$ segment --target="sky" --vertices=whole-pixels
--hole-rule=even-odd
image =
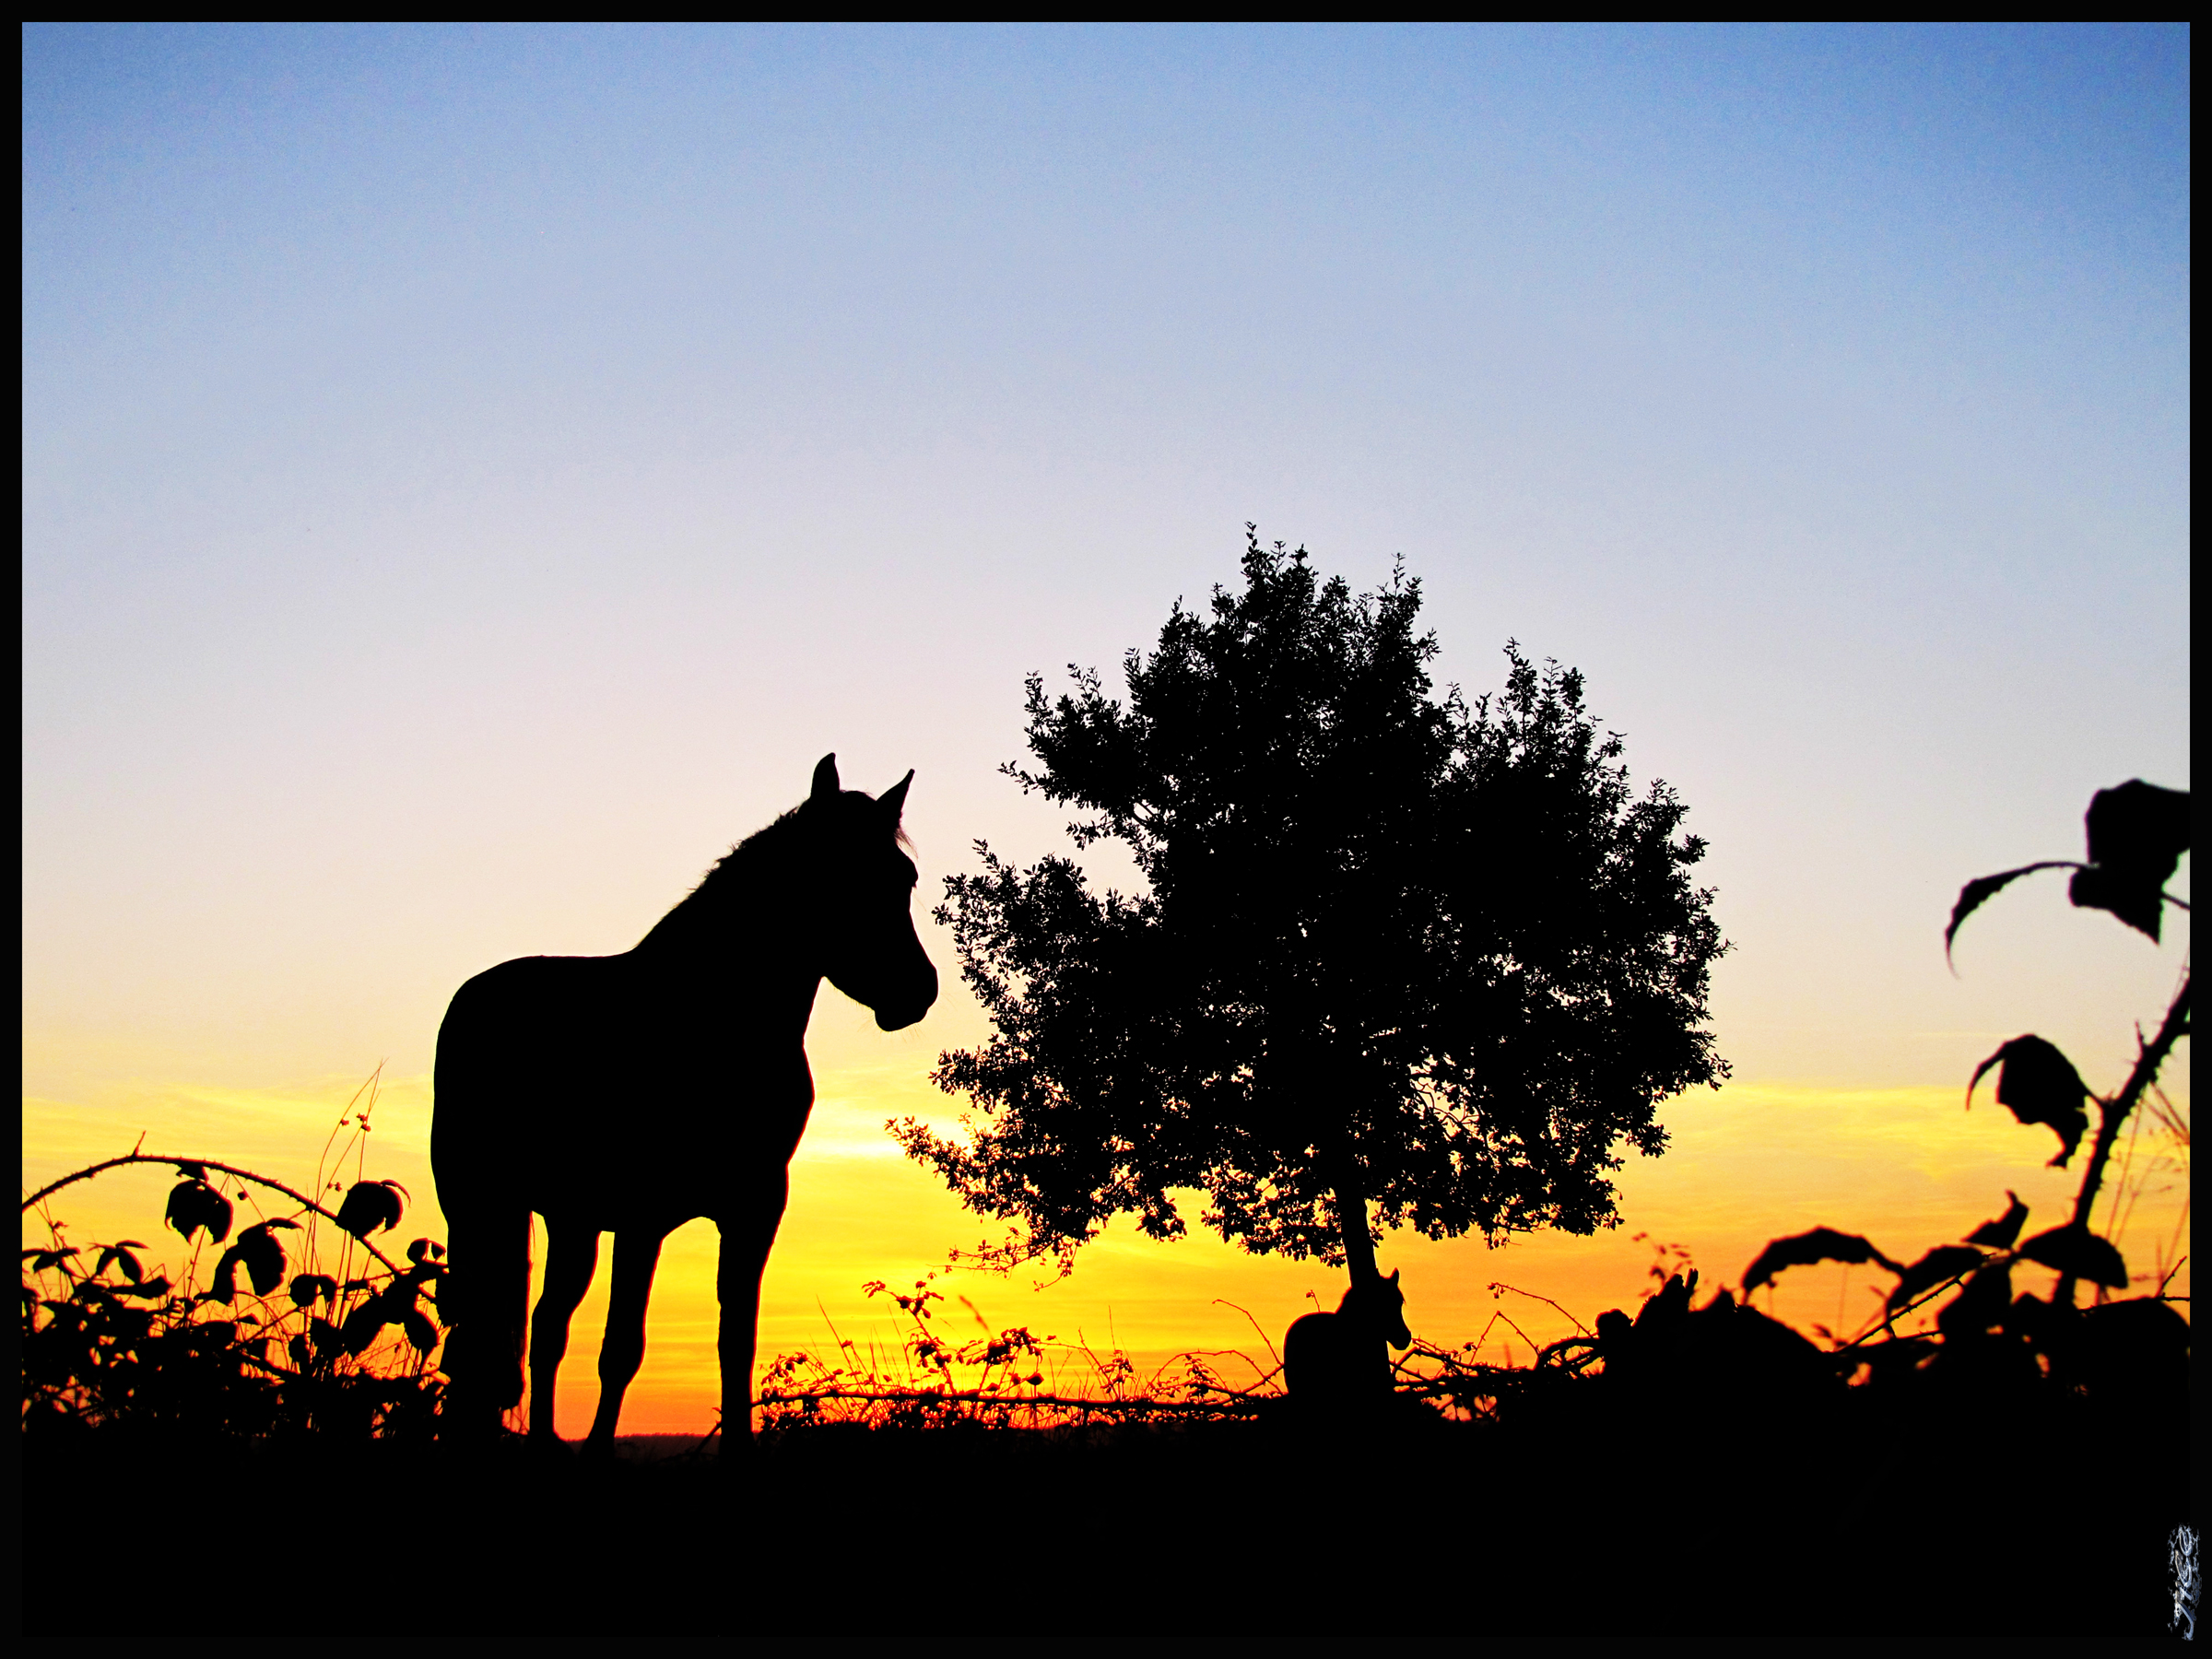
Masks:
[[[1621,1230],[1595,1240],[1384,1247],[1407,1264],[1417,1328],[1475,1340],[1505,1278],[1590,1314],[1637,1295],[1657,1241],[1733,1280],[1763,1238],[1821,1222],[1934,1244],[2022,1196],[2054,1206],[2072,1187],[2044,1132],[1960,1103],[1967,1073],[2002,1040],[2034,1030],[2112,1089],[2186,965],[2185,919],[2157,947],[2031,879],[1973,918],[1947,970],[1940,928],[1964,878],[2036,858],[2078,856],[2088,794],[2133,777],[2186,789],[2187,34],[2181,25],[1134,28],[41,24],[25,29],[25,1183],[147,1141],[309,1171],[331,1121],[380,1064],[379,1152],[440,1231],[424,1158],[436,1024],[461,981],[511,956],[624,950],[734,841],[797,801],[823,752],[871,792],[917,771],[907,816],[929,900],[982,841],[1022,860],[1065,847],[1059,815],[996,772],[1021,753],[1021,677],[1116,663],[1236,570],[1247,521],[1365,589],[1402,559],[1421,583],[1441,681],[1496,688],[1506,640],[1579,668],[1634,773],[1681,792],[1732,950],[1714,971],[1713,1025],[1735,1081],[1665,1109],[1677,1148],[1624,1170]],[[943,931],[922,920],[948,991],[923,1025],[892,1035],[825,990],[809,1043],[821,1094],[763,1313],[768,1347],[877,1316],[859,1284],[923,1273],[978,1229],[881,1135],[886,1115],[957,1113],[926,1082],[935,1054],[985,1035]],[[1059,1324],[1150,1353],[1260,1341],[1218,1295],[1274,1329],[1335,1288],[1324,1270],[1112,1235],[1052,1290],[984,1280],[972,1296],[995,1323]],[[712,1229],[673,1241],[629,1424],[696,1426],[712,1353]],[[118,1175],[78,1189],[77,1233],[153,1226],[160,1193]],[[2144,1199],[2145,1260],[2176,1218],[2185,1174]],[[589,1417],[588,1341],[561,1411]]]

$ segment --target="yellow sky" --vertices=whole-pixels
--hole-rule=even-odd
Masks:
[[[1959,1084],[1865,1090],[1769,1080],[1694,1092],[1663,1110],[1675,1144],[1663,1159],[1631,1160],[1619,1176],[1621,1228],[1586,1240],[1539,1234],[1490,1252],[1477,1241],[1389,1240],[1382,1263],[1402,1270],[1416,1333],[1450,1345],[1488,1336],[1485,1358],[1528,1359],[1527,1340],[1548,1341],[1573,1329],[1541,1296],[1587,1323],[1607,1306],[1635,1307],[1660,1244],[1680,1246],[1712,1284],[1735,1282],[1766,1239],[1823,1224],[1866,1234],[1888,1254],[1908,1259],[2000,1212],[2009,1187],[2031,1206],[2030,1230],[2063,1220],[2079,1173],[2044,1167],[2054,1144],[2047,1130],[2019,1126],[1984,1093],[1968,1113]],[[911,1112],[946,1121],[947,1103],[903,1057],[898,1064],[818,1067],[819,1104],[793,1171],[792,1205],[764,1285],[761,1353],[831,1349],[836,1335],[895,1351],[900,1332],[894,1311],[860,1290],[872,1278],[909,1283],[985,1230],[881,1134],[884,1118]],[[1184,1349],[1236,1349],[1264,1359],[1263,1339],[1235,1303],[1273,1340],[1317,1298],[1333,1306],[1342,1277],[1317,1265],[1248,1257],[1194,1227],[1187,1241],[1161,1246],[1119,1226],[1084,1251],[1070,1279],[1048,1286],[968,1271],[940,1280],[994,1326],[1018,1324],[1100,1351],[1118,1345],[1148,1368]],[[26,1191],[67,1171],[129,1149],[145,1130],[147,1150],[219,1159],[306,1187],[326,1135],[361,1079],[335,1077],[286,1090],[141,1089],[100,1105],[27,1100],[23,1146]],[[715,1401],[714,1229],[698,1221],[670,1238],[655,1288],[645,1364],[624,1413],[624,1432],[704,1432]],[[366,1173],[400,1180],[416,1200],[397,1237],[443,1236],[428,1165],[429,1078],[387,1078],[373,1115]],[[76,1241],[143,1238],[175,1263],[179,1241],[159,1228],[171,1171],[142,1168],[113,1172],[70,1190],[56,1205]],[[2119,1241],[2138,1278],[2171,1262],[2187,1174],[2171,1162],[2153,1168],[2147,1126],[2135,1155],[2141,1193]],[[1785,1275],[1772,1308],[1801,1326],[1866,1316],[1878,1280],[1869,1270],[1820,1266]],[[579,1436],[589,1424],[605,1272],[578,1316],[558,1414],[563,1433]],[[947,1301],[951,1335],[975,1334],[971,1315]],[[1494,1281],[1532,1294],[1492,1293]]]

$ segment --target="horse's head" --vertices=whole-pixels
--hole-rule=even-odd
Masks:
[[[1404,1295],[1399,1284],[1399,1270],[1394,1270],[1388,1277],[1355,1277],[1340,1303],[1338,1312],[1354,1320],[1398,1348],[1410,1347],[1413,1338],[1404,1315]]]
[[[895,1030],[917,1022],[934,1003],[938,991],[937,974],[920,944],[911,915],[911,899],[917,881],[916,866],[900,848],[900,820],[912,772],[877,798],[841,789],[833,754],[824,757],[815,771],[811,795],[799,815],[812,830],[819,856],[816,903],[823,924],[824,971],[836,988],[872,1009],[881,1030]]]

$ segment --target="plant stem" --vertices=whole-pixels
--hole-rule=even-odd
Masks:
[[[2148,1044],[2140,1044],[2138,1059],[2121,1094],[2109,1102],[2101,1102],[2100,1129],[2075,1206],[2071,1225],[2085,1228],[2119,1130],[2156,1077],[2175,1042],[2188,1032],[2191,981],[2185,976],[2157,1035]]]
[[[2121,1128],[2155,1079],[2176,1041],[2188,1033],[2191,979],[2185,974],[2158,1033],[2147,1044],[2140,1041],[2137,1060],[2122,1092],[2109,1101],[2100,1100],[2100,1125],[2068,1226],[2084,1232],[2107,1164]],[[2071,1307],[2074,1301],[2075,1279],[2070,1276],[2061,1277],[2053,1293],[2053,1302]]]

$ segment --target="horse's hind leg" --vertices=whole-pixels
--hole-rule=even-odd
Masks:
[[[535,1441],[556,1440],[555,1404],[558,1371],[565,1354],[572,1314],[588,1290],[594,1274],[598,1251],[598,1230],[572,1225],[557,1225],[548,1218],[548,1250],[543,1288],[531,1323],[529,1435]]]
[[[589,1438],[593,1449],[610,1451],[626,1391],[641,1367],[645,1345],[645,1323],[650,1291],[665,1235],[634,1230],[616,1230],[609,1312],[599,1359],[600,1398]]]

